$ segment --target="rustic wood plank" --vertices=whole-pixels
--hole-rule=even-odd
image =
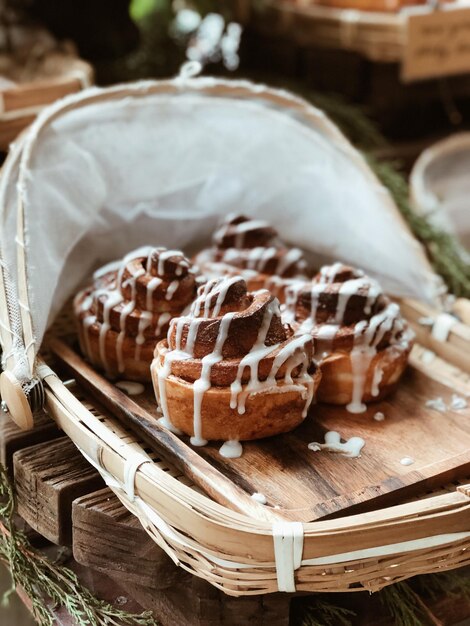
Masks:
[[[37,444],[56,439],[62,435],[60,430],[52,419],[44,413],[35,416],[34,429],[27,431],[20,430],[13,421],[7,417],[0,418],[0,462],[4,465],[11,476],[13,475],[13,456],[15,452],[24,448]]]
[[[103,487],[103,482],[99,474],[87,462],[68,438],[65,437],[35,445],[15,453],[13,459],[18,512],[30,526],[53,543],[64,545],[71,544],[72,534],[71,513],[73,500],[80,496]]]
[[[176,579],[176,567],[169,557],[157,545],[144,530],[136,517],[128,511],[110,489],[106,488],[77,498],[72,505],[73,545],[74,556],[77,561],[122,581],[156,590],[170,587]]]
[[[73,504],[73,547],[74,557],[79,563],[104,573],[123,585],[142,606],[153,609],[160,622],[166,626],[234,626],[251,623],[261,626],[288,626],[290,597],[285,594],[272,594],[268,596],[252,596],[244,598],[234,598],[227,596],[206,582],[195,577],[175,565],[145,532],[136,518],[128,512],[111,490],[107,488],[78,498]]]

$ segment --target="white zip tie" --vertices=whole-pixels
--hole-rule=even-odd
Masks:
[[[126,459],[124,469],[124,489],[127,495],[132,502],[135,500],[135,478],[138,468],[145,463],[152,462],[152,460],[145,454],[141,452],[135,452]]]
[[[36,367],[36,372],[37,376],[41,379],[43,379],[49,376],[55,376],[55,372],[47,365],[46,364],[42,364]]]
[[[447,313],[442,313],[437,316],[432,328],[431,335],[435,339],[443,342],[447,341],[450,332],[452,328],[458,321],[455,317]]]
[[[296,592],[294,572],[301,566],[304,540],[303,524],[299,522],[274,522],[272,530],[274,543],[274,552],[277,578],[278,590],[282,592]]]

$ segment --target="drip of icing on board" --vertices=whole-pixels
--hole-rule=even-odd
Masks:
[[[229,459],[238,458],[242,456],[243,450],[242,446],[240,442],[235,440],[229,440],[224,443],[219,450],[220,455],[224,457]]]
[[[452,394],[452,399],[450,404],[450,408],[453,410],[462,410],[468,407],[468,403],[466,399],[456,394]]]
[[[365,444],[365,441],[359,437],[353,437],[343,443],[341,441],[341,437],[339,433],[335,431],[330,431],[325,434],[325,442],[323,443],[313,442],[308,444],[308,448],[314,452],[323,451],[338,453],[351,458],[356,458],[360,456],[361,451]]]
[[[137,382],[131,381],[118,381],[115,386],[122,390],[130,396],[140,395],[144,392],[145,388],[143,384]]]
[[[425,406],[443,413],[444,412],[446,411],[446,405],[442,397],[436,397],[438,398],[431,399],[427,401],[426,400]]]

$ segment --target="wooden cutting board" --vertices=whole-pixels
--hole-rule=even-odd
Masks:
[[[141,395],[129,397],[97,373],[73,350],[61,342],[54,342],[52,348],[62,363],[86,392],[90,393],[120,420],[124,422],[170,458],[213,498],[225,504],[232,498],[234,509],[244,510],[242,501],[256,492],[263,494],[273,515],[304,522],[385,506],[401,501],[405,498],[470,475],[470,405],[465,409],[440,411],[426,406],[426,401],[440,397],[448,407],[456,390],[450,382],[437,380],[431,366],[409,366],[396,393],[387,400],[371,405],[365,414],[354,415],[339,407],[316,404],[302,425],[290,433],[259,441],[243,443],[244,453],[239,459],[226,459],[219,454],[220,442],[212,442],[201,448],[191,447],[188,437],[176,437],[157,423],[155,398],[150,384]],[[343,440],[360,436],[366,441],[359,458],[351,458],[323,450],[315,452],[307,448],[310,442],[323,442],[327,431],[339,432]],[[382,422],[373,418],[378,411],[386,416]],[[410,465],[400,463],[407,456],[415,461]],[[462,383],[458,392],[462,396]]]

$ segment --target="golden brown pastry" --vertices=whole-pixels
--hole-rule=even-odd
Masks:
[[[161,248],[142,248],[130,253],[121,261],[109,264],[94,273],[92,285],[79,293],[74,300],[74,309],[78,322],[80,346],[82,351],[94,365],[111,377],[121,377],[136,381],[150,381],[150,365],[156,343],[166,335],[171,319],[180,315],[195,298],[200,281],[190,261],[179,251]]]
[[[306,415],[320,377],[318,369],[312,362],[313,341],[310,335],[294,336],[292,329],[282,324],[278,301],[266,289],[251,294],[241,276],[210,281],[201,289],[188,315],[172,320],[167,340],[161,341],[156,348],[151,370],[156,395],[167,424],[191,436],[193,445],[203,445],[209,440],[225,440],[233,443],[266,437],[289,431],[301,423]]]
[[[194,261],[208,278],[215,278],[225,275],[229,276],[242,275],[247,283],[249,291],[255,291],[265,287],[283,303],[285,289],[294,279],[307,278],[306,274],[307,264],[300,249],[287,247],[279,240],[277,231],[265,222],[238,215],[228,217],[214,234],[212,247],[202,251],[195,257]]]
[[[395,388],[406,366],[414,336],[401,315],[399,307],[385,296],[377,282],[366,276],[362,271],[338,263],[322,268],[310,283],[299,283],[289,288],[286,295],[285,320],[295,326],[299,333],[310,332],[315,342],[315,357],[320,363],[322,377],[317,396],[318,400],[329,403],[343,405],[352,413],[360,413],[366,410],[365,403],[383,398]]]

